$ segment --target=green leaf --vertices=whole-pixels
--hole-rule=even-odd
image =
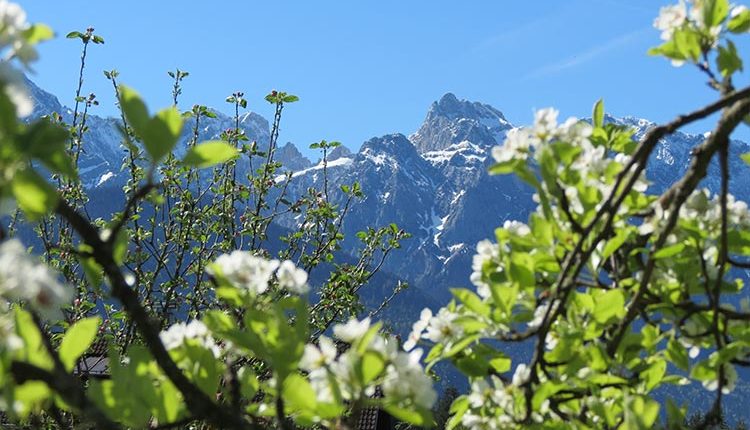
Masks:
[[[458,288],[450,289],[451,293],[469,309],[482,316],[489,317],[490,313],[490,309],[488,305],[481,300],[477,295],[468,289]]]
[[[512,279],[517,282],[523,287],[529,287],[535,285],[534,264],[533,259],[526,253],[517,252],[512,254],[511,255],[511,260],[509,268],[509,272]]]
[[[86,352],[95,339],[101,321],[101,317],[90,317],[78,321],[71,326],[66,332],[60,345],[59,356],[67,371],[71,371],[79,357]]]
[[[122,264],[126,258],[130,238],[126,229],[121,229],[118,233],[114,240],[113,245],[112,253],[114,261],[118,264]]]
[[[731,18],[727,24],[727,28],[730,32],[735,33],[742,33],[746,32],[750,30],[750,9],[744,9],[739,13],[735,16]]]
[[[72,39],[73,38],[82,38],[83,36],[83,34],[77,31],[71,31],[73,32],[69,32],[66,36],[66,38]]]
[[[149,154],[154,162],[158,162],[171,152],[176,144],[181,132],[183,123],[183,119],[178,110],[174,107],[170,107],[162,110],[149,120],[141,136],[146,150]]]
[[[455,343],[449,350],[445,352],[444,356],[447,358],[454,356],[459,353],[462,352],[472,344],[480,339],[481,335],[475,334],[466,337]]]
[[[594,306],[593,316],[596,321],[603,324],[608,322],[612,318],[618,316],[623,316],[625,311],[624,309],[625,303],[624,293],[620,290],[611,290],[604,293],[594,296],[595,308]]]
[[[149,114],[144,102],[138,93],[134,90],[124,85],[119,85],[120,105],[130,126],[132,127],[136,134],[142,137],[146,130],[147,125],[149,121]]]
[[[665,353],[666,357],[675,365],[682,370],[687,371],[689,367],[689,357],[685,347],[680,344],[677,340],[671,339],[668,343]]]
[[[40,408],[44,402],[48,400],[51,394],[50,390],[46,383],[39,381],[30,381],[14,388],[13,393],[14,397],[13,399],[20,407],[18,411],[16,411],[19,417],[24,418],[32,411]]]
[[[26,169],[16,172],[11,181],[11,190],[20,208],[25,214],[29,220],[33,221],[37,220],[54,209],[58,201],[58,196],[56,192],[44,179],[31,169]]]
[[[217,140],[204,142],[191,148],[187,153],[183,159],[183,163],[187,165],[199,168],[203,168],[210,167],[217,164],[223,163],[235,158],[239,155],[239,151],[227,142]]]
[[[381,373],[385,367],[385,362],[379,353],[372,351],[367,351],[363,354],[360,366],[360,376],[364,384],[368,384],[374,380]]]
[[[465,375],[471,377],[483,377],[487,375],[488,371],[488,362],[478,357],[474,356],[470,356],[457,359],[455,363],[457,368]]]
[[[101,286],[103,279],[103,269],[92,256],[81,255],[77,258],[84,271],[85,276],[92,288],[97,289]],[[90,254],[93,250],[89,245],[84,244],[80,244],[78,248],[82,253]]]
[[[645,396],[637,396],[626,399],[626,407],[624,413],[624,423],[623,428],[627,430],[634,430],[651,429],[658,416],[659,408],[659,403]]]
[[[54,366],[52,359],[43,346],[41,333],[36,325],[32,316],[29,312],[19,308],[15,308],[15,323],[18,336],[24,341],[23,358],[30,363],[45,369],[50,369]]]
[[[681,242],[661,249],[657,251],[653,254],[653,259],[661,259],[671,257],[676,255],[682,252],[685,248],[685,244]]]
[[[673,39],[679,52],[682,54],[684,59],[689,59],[693,61],[698,61],[701,55],[701,35],[692,30],[688,29],[680,29],[674,32]]]
[[[511,369],[512,363],[511,359],[503,356],[504,357],[495,357],[489,361],[489,365],[493,368],[495,372],[499,373],[503,373],[508,371]]]
[[[737,53],[736,47],[732,41],[728,40],[726,47],[722,46],[719,46],[719,53],[717,57],[717,64],[722,76],[725,77],[732,75],[737,71],[742,71],[743,67],[743,63],[740,57]]]
[[[387,404],[383,407],[388,413],[399,420],[415,425],[429,428],[434,425],[432,415],[430,411],[425,409],[419,409],[411,410],[399,407],[392,404]]]
[[[282,390],[283,398],[287,406],[293,410],[314,410],[316,403],[316,396],[315,392],[308,381],[298,374],[291,374],[284,380]]]
[[[30,27],[23,31],[23,35],[30,44],[36,44],[43,41],[51,39],[54,37],[54,31],[48,26],[44,24],[38,23],[30,26]]]
[[[511,160],[509,161],[495,164],[489,168],[488,172],[493,175],[498,174],[508,174],[513,173],[517,165],[523,163],[523,160]]]
[[[546,381],[538,386],[535,391],[532,398],[532,406],[534,409],[538,409],[544,401],[561,390],[565,388],[565,385],[558,383],[554,381]]]
[[[645,370],[641,372],[640,377],[644,380],[646,389],[648,391],[650,391],[658,385],[662,380],[665,374],[667,365],[666,361],[662,359],[655,359],[657,360],[649,367]]]
[[[606,260],[608,258],[618,249],[626,242],[630,235],[631,230],[623,228],[624,229],[618,229],[616,235],[607,242],[602,252],[602,260]]]
[[[66,142],[70,135],[65,129],[50,122],[45,120],[41,120],[30,125],[21,139],[20,150],[27,154],[31,157],[39,160],[49,169],[53,172],[63,174],[70,178],[77,179],[77,173],[72,160],[66,151]]]
[[[604,122],[604,104],[602,99],[599,99],[595,104],[593,108],[592,118],[594,126],[598,128],[603,126]]]
[[[704,23],[707,28],[718,26],[726,19],[729,11],[729,4],[728,0],[703,0],[702,5],[703,19]]]

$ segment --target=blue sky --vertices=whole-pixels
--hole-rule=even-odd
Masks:
[[[651,24],[663,2],[648,0],[539,0],[534,2],[500,1],[391,0],[339,2],[329,1],[222,1],[202,2],[163,0],[117,2],[72,0],[58,1],[37,0],[22,2],[30,21],[50,24],[58,33],[58,38],[43,45],[33,80],[68,104],[72,104],[78,69],[80,44],[63,38],[67,32],[93,26],[107,44],[90,48],[84,91],[96,93],[102,104],[94,112],[101,115],[115,114],[112,90],[101,71],[115,68],[121,72],[120,80],[142,92],[152,109],[170,105],[170,81],[166,72],[178,67],[191,73],[185,82],[181,105],[185,109],[197,102],[229,112],[225,97],[238,89],[245,92],[250,108],[269,118],[273,112],[262,97],[273,88],[297,94],[301,101],[286,108],[280,141],[292,141],[302,148],[319,139],[338,140],[355,149],[367,138],[393,132],[411,133],[419,127],[430,104],[449,90],[461,98],[485,102],[501,110],[517,126],[531,122],[534,109],[555,105],[563,116],[587,116],[594,101],[602,96],[610,113],[664,121],[715,99],[715,94],[705,86],[703,77],[693,68],[676,69],[660,58],[647,57],[645,51],[660,41]],[[711,125],[705,122],[689,129],[698,133]],[[747,140],[750,135],[744,130],[737,135]]]

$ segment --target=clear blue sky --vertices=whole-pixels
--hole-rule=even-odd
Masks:
[[[198,102],[229,112],[224,98],[237,89],[245,92],[250,108],[269,118],[272,112],[262,97],[273,88],[297,94],[302,100],[286,109],[281,139],[305,147],[316,139],[339,140],[353,149],[370,137],[392,132],[412,133],[419,127],[430,104],[449,90],[461,98],[486,102],[501,110],[517,126],[531,122],[533,109],[551,106],[559,107],[562,116],[587,116],[594,101],[604,96],[608,111],[616,115],[634,115],[660,122],[712,100],[716,95],[705,87],[703,77],[693,68],[674,69],[664,59],[648,57],[645,50],[659,42],[658,32],[650,27],[661,3],[650,0],[540,0],[532,2],[509,1],[401,0],[357,1],[216,1],[133,0],[126,2],[69,0],[61,1],[34,0],[22,2],[31,20],[48,23],[58,32],[58,38],[43,45],[33,80],[68,104],[72,104],[78,66],[79,42],[63,39],[68,31],[94,26],[107,44],[91,47],[84,90],[96,93],[102,104],[94,112],[103,115],[115,114],[112,92],[101,71],[114,68],[121,72],[120,80],[142,92],[153,109],[170,104],[170,81],[166,72],[177,67],[190,72],[181,101],[184,109]],[[708,123],[690,129],[703,132]]]

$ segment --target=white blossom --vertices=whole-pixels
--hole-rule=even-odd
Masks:
[[[312,371],[330,365],[336,359],[337,351],[335,344],[331,339],[325,336],[320,336],[318,340],[318,345],[308,344],[305,347],[304,352],[299,365],[303,370]]]
[[[360,321],[352,317],[346,324],[338,324],[333,327],[333,333],[338,339],[348,343],[352,343],[363,337],[370,327],[370,317],[363,319],[365,320]]]
[[[463,328],[454,322],[459,315],[445,308],[441,308],[438,314],[430,318],[426,333],[424,337],[435,343],[450,343],[458,339],[463,333]]]
[[[665,6],[660,9],[659,15],[655,20],[653,24],[655,28],[661,31],[661,40],[670,40],[675,30],[682,26],[686,22],[687,16],[687,9],[683,0],[681,0],[678,4],[674,5]]]
[[[320,368],[314,370],[309,373],[308,377],[312,388],[315,392],[317,401],[324,403],[331,403],[335,400],[333,388],[331,384],[331,379],[329,376],[329,372],[324,368]]]
[[[544,320],[545,315],[550,307],[550,302],[546,302],[541,305],[535,308],[532,320],[526,325],[530,329],[536,329],[540,327]],[[555,301],[555,308],[557,304]]]
[[[555,135],[557,127],[557,120],[559,113],[559,111],[553,108],[546,108],[538,110],[535,114],[534,127],[534,135],[540,139],[544,140]]]
[[[493,158],[499,163],[507,162],[515,159],[519,159],[523,160],[527,158],[531,147],[532,142],[529,130],[522,128],[515,128],[508,131],[503,145],[494,147],[491,152]]]
[[[236,287],[244,289],[256,294],[260,294],[266,291],[268,287],[270,279],[274,271],[279,265],[279,260],[269,260],[256,256],[249,252],[236,250],[228,254],[224,254],[218,257],[215,262],[213,267],[209,268],[209,273],[216,274],[214,269],[218,268],[220,274]]]
[[[517,366],[512,379],[512,385],[519,386],[525,383],[530,378],[531,370],[526,364],[522,363]]]
[[[9,64],[5,62],[0,62],[0,83],[6,95],[15,107],[17,117],[24,118],[31,114],[33,110],[33,102],[28,90],[24,82],[23,77],[19,71],[15,69]]]
[[[212,352],[213,355],[218,358],[221,352],[219,348],[205,324],[198,320],[194,320],[188,323],[181,322],[174,324],[160,333],[160,339],[167,350],[177,349],[183,346],[187,340],[197,340],[200,345]]]
[[[338,359],[330,365],[330,369],[337,383],[337,386],[342,396],[346,400],[353,400],[359,398],[363,390],[358,381],[358,377],[356,368],[356,364],[359,360],[355,350],[351,349],[340,355]]]
[[[412,330],[409,335],[406,342],[404,343],[403,348],[405,351],[409,351],[413,349],[421,338],[425,330],[429,324],[429,320],[433,317],[432,311],[428,308],[424,308],[420,314],[420,319],[412,325]]]
[[[732,19],[748,11],[748,7],[744,5],[735,5],[731,10],[729,15],[730,19]]]
[[[58,275],[52,271],[49,267],[30,256],[20,241],[16,239],[11,239],[0,244],[0,295],[10,300],[26,301],[33,307],[47,318],[54,319],[62,317],[61,308],[72,299],[72,291],[58,281]]]
[[[722,394],[730,394],[735,388],[738,375],[734,367],[730,364],[723,364],[724,376],[724,384],[722,387]],[[707,390],[712,391],[716,391],[719,385],[718,376],[719,376],[717,371],[717,377],[709,380],[703,381],[702,384]]]
[[[408,399],[418,406],[427,409],[431,408],[437,399],[437,395],[432,386],[432,381],[425,373],[420,363],[422,353],[422,349],[417,349],[408,353],[400,351],[392,359],[391,363],[386,369],[386,375],[382,384],[384,395],[389,399],[401,400]]]
[[[513,220],[506,220],[503,225],[503,228],[513,235],[520,236],[525,236],[531,233],[530,227],[524,223],[519,221]]]
[[[476,253],[473,257],[472,264],[472,273],[469,280],[477,287],[477,294],[485,299],[491,296],[489,285],[482,280],[482,273],[485,263],[499,257],[499,252],[498,245],[494,244],[488,240],[483,240],[478,242],[476,248]]]
[[[308,275],[306,271],[296,267],[292,261],[286,260],[280,264],[276,274],[280,287],[286,289],[291,292],[297,294],[304,294],[309,291],[309,287],[307,284]]]

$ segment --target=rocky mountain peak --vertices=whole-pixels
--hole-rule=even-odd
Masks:
[[[387,156],[394,156],[400,159],[412,158],[419,156],[414,145],[407,137],[399,133],[372,138],[365,142],[360,149],[360,154],[370,153],[375,154],[381,154]]]
[[[420,153],[445,149],[452,145],[465,141],[484,147],[495,145],[504,137],[505,132],[512,127],[501,112],[490,105],[458,99],[453,93],[447,93],[431,105],[424,122],[418,131],[409,138]]]
[[[43,90],[25,75],[24,76],[24,82],[29,92],[29,94],[33,102],[33,111],[31,115],[32,118],[37,118],[42,116],[51,114],[53,112],[63,113],[63,108],[57,97]]]
[[[287,170],[296,171],[306,169],[312,166],[312,162],[304,156],[292,142],[288,142],[283,146],[279,147],[276,151],[276,160],[282,163],[282,169]]]
[[[345,146],[341,145],[333,149],[328,155],[328,160],[331,161],[345,157],[350,157],[352,154],[351,150]]]

